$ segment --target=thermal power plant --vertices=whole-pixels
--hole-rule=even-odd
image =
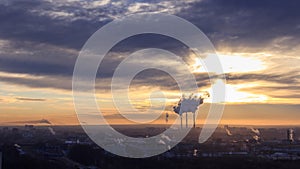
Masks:
[[[290,142],[294,142],[294,130],[292,129],[288,129],[287,132],[287,140]]]
[[[188,126],[188,114],[190,111],[193,115],[193,126],[195,129],[196,123],[196,119],[195,114],[198,109],[198,107],[202,104],[203,104],[204,97],[210,97],[208,96],[210,95],[206,92],[204,96],[200,96],[200,97],[193,94],[192,94],[188,97],[186,97],[183,95],[176,106],[173,107],[174,112],[180,115],[181,121],[181,129],[182,127],[182,117],[185,112],[186,114],[186,129]]]

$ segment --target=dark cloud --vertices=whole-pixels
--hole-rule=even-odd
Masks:
[[[142,35],[136,35],[121,41],[114,46],[102,61],[99,67],[98,73],[98,77],[112,77],[115,70],[125,57],[141,49],[153,48],[157,48],[166,50],[171,52],[178,56],[181,56],[185,61],[190,52],[189,48],[185,45],[177,40],[173,39],[173,38],[161,35],[151,34],[144,34]],[[151,60],[151,58],[148,59]]]
[[[36,78],[18,77],[14,77],[0,76],[0,81],[5,82],[9,84],[15,84],[23,86],[25,86],[33,88],[50,88],[54,89],[71,90],[72,88],[71,76],[70,78],[66,78],[57,76],[53,77],[44,77]]]
[[[287,95],[285,94],[281,95],[283,94],[279,95],[281,94],[276,95],[274,94],[270,94],[268,95],[274,98],[279,98],[294,99],[300,99],[300,94],[293,94]],[[299,90],[298,93],[300,93]]]
[[[161,1],[167,3],[171,6],[178,9],[176,14],[192,22],[205,32],[211,38],[215,45],[227,43],[233,46],[237,45],[258,46],[268,43],[275,38],[285,36],[291,36],[298,40],[300,34],[299,23],[300,13],[298,9],[300,2],[296,0],[284,1],[286,0],[279,0],[275,1],[271,0],[250,1],[244,0],[230,0],[226,1],[218,0],[206,0],[202,1],[196,1],[190,4],[168,1]],[[88,5],[85,1],[78,2],[56,1],[52,2],[36,0],[27,1],[13,0],[8,3],[0,3],[0,20],[1,24],[0,33],[0,37],[4,39],[14,39],[30,41],[34,41],[40,43],[46,43],[78,49],[80,49],[84,43],[96,30],[116,17],[128,14],[129,7],[140,1],[125,1],[119,5],[95,6]],[[156,7],[151,9],[145,8],[141,8],[142,11],[158,11],[162,8],[169,10],[168,6],[156,5],[157,1],[145,1],[143,2]]]
[[[137,88],[141,86],[146,87],[144,86],[153,87],[158,87],[161,89],[168,90],[179,91],[179,87],[176,80],[170,75],[167,73],[160,70],[154,69],[147,69],[137,74],[134,78],[131,83],[131,87],[132,89]],[[210,86],[211,83],[207,73],[195,73],[194,76],[197,84],[200,89],[206,88],[206,87]],[[185,84],[184,80],[184,78],[180,78],[182,79],[177,79],[178,83]],[[211,81],[213,81],[215,77],[212,77]],[[191,86],[187,85],[184,86],[188,86],[192,88],[192,84]],[[178,72],[178,76],[179,74],[183,72]]]
[[[281,84],[287,84],[291,85],[294,84],[298,84],[298,80],[300,79],[300,75],[294,72],[290,72],[286,73],[278,74],[271,73],[273,74],[268,73],[262,74],[264,73],[239,73],[231,74],[233,73],[226,74],[226,78],[228,83],[239,84],[237,83],[246,82],[253,82],[260,81],[273,82]]]
[[[291,36],[299,39],[300,30],[299,23],[300,14],[298,11],[299,1],[295,0],[288,1],[280,0],[276,1],[268,0],[253,1],[239,0],[230,0],[226,1],[218,0],[203,0],[205,1],[195,2],[186,7],[180,6],[183,3],[172,4],[180,9],[177,14],[197,25],[201,29],[208,34],[215,44],[226,42],[235,45],[249,45],[260,46],[264,43],[266,43],[275,38],[285,36]],[[112,16],[117,16],[125,14],[128,9],[127,8],[135,2],[123,3],[128,6],[120,6],[123,8],[118,8],[115,6],[105,6],[85,8],[84,4],[76,3],[66,3],[58,5],[50,2],[33,0],[29,1],[13,1],[8,4],[4,4],[0,5],[0,17],[1,22],[0,37],[6,39],[15,39],[39,42],[40,43],[46,43],[80,49],[89,36],[103,25],[112,20]],[[147,1],[145,2],[154,5],[156,1]],[[148,9],[143,10],[148,11]]]
[[[46,99],[34,98],[30,98],[18,97],[14,99],[18,100],[23,101],[38,102],[42,102],[47,100]]]
[[[135,1],[125,1],[118,5],[92,6],[85,1],[77,2],[58,1],[54,2],[36,0],[26,1],[14,0],[8,1],[0,1],[0,40],[8,40],[8,45],[0,46],[0,72],[24,73],[40,77],[36,78],[0,76],[0,80],[4,82],[38,88],[38,87],[71,90],[71,80],[73,69],[79,50],[85,42],[94,32],[114,18],[128,13],[129,7],[135,4]],[[300,34],[300,13],[298,9],[300,1],[296,0],[285,1],[281,0],[274,1],[270,0],[249,1],[245,0],[205,0],[188,4],[180,3],[172,1],[166,1],[176,7],[175,14],[180,16],[192,22],[205,32],[216,46],[227,45],[233,48],[241,46],[262,48],[271,44],[274,39],[289,36],[293,40],[293,44],[299,44]],[[98,78],[110,79],[116,67],[122,61],[122,57],[140,49],[154,47],[170,50],[176,54],[184,57],[189,53],[189,49],[183,44],[171,38],[149,34],[129,38],[116,45],[100,65]],[[258,81],[263,81],[295,85],[300,78],[294,71],[282,74],[259,74],[255,73],[235,74],[227,74],[228,83],[240,83]],[[173,90],[178,90],[176,82],[166,74],[152,70],[138,75],[132,85],[146,85],[150,84]],[[199,87],[208,86],[210,81],[206,74],[195,74]],[[154,5],[155,1],[137,1]],[[153,10],[159,10],[166,7],[161,5]],[[151,9],[143,6],[142,10],[147,11]],[[103,85],[98,88],[110,89]]]
[[[269,91],[267,92],[276,91],[281,91],[285,90],[296,91],[300,90],[299,86],[291,85],[293,84],[289,84],[286,86],[268,86],[254,87],[250,88],[251,90],[258,91]]]
[[[7,41],[6,47],[2,47],[0,55],[0,71],[4,72],[15,73],[24,73],[34,75],[60,75],[71,76],[73,72],[73,68],[78,54],[78,51],[66,48],[64,48],[47,44],[32,42],[11,41]]]
[[[263,86],[257,87],[243,88],[239,90],[244,91],[250,91],[253,93],[260,94],[264,94],[269,96],[273,98],[281,98],[292,99],[292,98],[296,99],[300,98],[300,90],[299,86],[296,86],[292,84],[288,84],[290,85],[282,86]]]
[[[240,91],[244,91],[253,93],[266,95],[273,98],[277,98],[296,99],[300,98],[300,89],[298,85],[300,77],[297,73],[293,72],[287,72],[289,73],[279,74],[246,74],[248,73],[240,74],[227,74],[227,82],[230,84],[238,84],[250,82],[259,82],[257,81],[263,82],[261,81],[267,82],[266,84],[255,87],[253,87],[241,88]]]
[[[0,71],[14,73],[25,73],[35,75],[45,75],[72,76],[74,67],[79,51],[73,49],[56,46],[43,43],[14,41],[7,41],[5,46],[0,54]],[[99,66],[98,75],[100,77],[111,77],[113,74],[116,68],[126,56],[140,49],[149,48],[159,48],[168,50],[179,56],[183,56],[184,59],[189,54],[190,50],[183,44],[171,38],[165,36],[150,34],[144,35],[137,35],[122,41],[114,46]],[[161,42],[158,44],[154,42],[159,41]]]
[[[225,44],[231,47],[243,46],[260,48],[270,44],[270,42],[276,38],[284,36],[289,36],[293,37],[299,41],[300,34],[299,23],[300,13],[298,9],[300,2],[296,0],[287,1],[283,0],[261,0],[257,1],[237,0],[230,0],[226,1],[220,0],[205,0],[199,3],[195,3],[189,8],[180,12],[179,15],[195,24],[207,34],[216,46]]]
[[[0,4],[0,21],[1,25],[0,32],[0,38],[6,39],[28,41],[33,41],[39,43],[45,43],[73,48],[80,49],[86,40],[101,26],[106,22],[101,23],[96,20],[91,20],[79,19],[69,22],[70,18],[61,17],[57,16],[58,17],[50,16],[55,14],[55,12],[79,11],[78,15],[85,15],[85,11],[79,6],[70,7],[64,6],[57,7],[54,2],[53,4],[45,1],[34,0],[28,1],[18,1],[13,0],[8,4]],[[44,12],[49,13],[48,15]]]
[[[21,124],[51,124],[49,125],[53,124],[48,120],[46,119],[42,119],[40,120],[35,120],[23,121],[9,122],[7,123]]]

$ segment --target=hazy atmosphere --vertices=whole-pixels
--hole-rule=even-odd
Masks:
[[[0,0],[0,125],[16,125],[28,123],[39,124],[70,125],[78,124],[72,98],[72,78],[75,62],[81,49],[88,38],[101,27],[115,19],[127,15],[145,12],[161,12],[176,15],[185,19],[194,24],[208,36],[214,46],[219,57],[227,80],[226,89],[226,105],[221,123],[233,125],[298,125],[300,121],[300,90],[299,86],[300,78],[300,62],[299,58],[300,46],[300,14],[299,10],[300,2],[296,0],[284,1],[261,0],[257,1],[215,0],[191,0],[181,1],[165,0],[161,1],[151,0],[97,1],[81,0]],[[195,76],[200,92],[210,91],[211,85],[204,66],[185,45],[171,38],[160,35],[147,34],[134,36],[124,40],[111,49],[99,67],[96,82],[96,93],[98,101],[106,103],[101,108],[110,122],[116,124],[127,124],[128,122],[121,117],[111,102],[110,83],[115,68],[126,56],[135,51],[146,48],[162,48],[173,52],[181,56]],[[157,70],[147,70],[139,73],[131,83],[129,90],[130,99],[135,108],[142,111],[148,109],[151,104],[149,97],[152,91],[162,90],[167,98],[164,113],[168,112],[171,117],[176,117],[172,109],[181,96],[176,83],[168,74]],[[199,124],[204,119],[212,100],[208,98],[199,110]],[[153,64],[164,64],[168,66],[174,65],[173,61],[163,60],[149,60]],[[164,123],[164,115],[153,123]],[[183,71],[178,67],[173,67],[179,74]],[[144,64],[140,61],[132,64]]]

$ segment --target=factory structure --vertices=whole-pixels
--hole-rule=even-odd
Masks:
[[[196,125],[196,119],[195,115],[198,108],[202,103],[203,105],[204,98],[209,97],[209,93],[207,91],[203,96],[199,96],[192,94],[187,97],[183,95],[176,106],[173,107],[173,111],[180,116],[181,122],[181,129],[182,127],[182,117],[185,112],[186,118],[186,128],[188,128],[188,113],[192,113],[193,117],[193,126],[195,129]]]

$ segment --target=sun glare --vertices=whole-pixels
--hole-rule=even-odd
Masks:
[[[249,57],[238,55],[228,55],[218,54],[220,62],[222,66],[224,73],[229,73],[236,72],[240,73],[247,72],[260,71],[265,69],[267,67],[266,66],[263,61],[253,57]],[[205,70],[205,66],[203,66],[201,59],[202,58],[194,58],[194,63],[192,66],[193,73],[194,72],[207,72],[207,70]],[[208,59],[209,59],[209,57],[208,57],[203,60]]]
[[[241,90],[251,86],[243,85],[238,85],[226,84],[225,90],[226,90],[225,104],[226,103],[231,103],[229,104],[238,103],[264,103],[269,101],[267,100],[271,99],[267,96],[262,94],[255,94],[248,92],[243,91]],[[210,103],[214,102],[212,98],[210,97],[205,100]],[[209,89],[205,89],[210,92],[208,93],[213,93],[212,89],[211,88]]]

